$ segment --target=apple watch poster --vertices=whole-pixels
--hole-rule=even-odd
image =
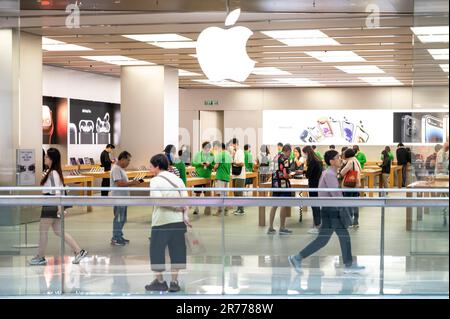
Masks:
[[[69,144],[94,145],[116,144],[119,142],[120,128],[120,104],[100,102],[71,99],[70,104]]]
[[[47,145],[53,144],[60,145],[65,145],[67,142],[67,131],[68,121],[67,117],[68,109],[68,99],[66,98],[57,97],[43,96],[42,105],[42,133],[43,139],[42,144]]]

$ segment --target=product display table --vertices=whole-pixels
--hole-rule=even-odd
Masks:
[[[66,185],[77,184],[81,184],[81,186],[86,187],[93,187],[93,183],[94,179],[92,176],[86,176],[80,175],[78,176],[64,176],[64,182]],[[92,190],[87,190],[89,191],[80,191],[81,196],[82,195],[90,196],[94,195]],[[87,212],[92,212],[92,206],[87,206]]]
[[[107,172],[88,172],[82,173],[82,176],[90,176],[96,179],[110,178],[110,173],[109,171]],[[144,177],[151,177],[152,175],[150,171],[126,171],[126,173],[129,179],[131,179],[135,177],[140,175],[144,175]]]
[[[375,180],[378,175],[379,179],[379,186],[382,187],[381,170],[380,168],[365,168],[361,173],[361,180],[363,183],[363,178],[367,177],[368,179],[368,188],[374,188],[375,184]],[[368,197],[373,197],[373,192],[368,192]]]
[[[444,196],[444,194],[439,194],[433,193],[433,189],[440,188],[447,188],[448,190],[449,184],[449,180],[440,180],[437,179],[433,181],[418,181],[408,185],[407,188],[428,188],[431,190],[428,192],[415,193],[418,198],[419,197],[429,197]],[[413,207],[406,207],[406,230],[409,231],[412,229],[412,217]],[[429,207],[417,207],[417,220],[419,221],[423,219],[423,214],[429,213]],[[407,193],[407,197],[413,197],[414,193]],[[446,195],[448,198],[448,193]]]
[[[400,165],[392,164],[391,166],[391,170],[389,179],[390,187],[393,188],[395,184],[395,175],[397,172],[397,187],[401,189],[402,181],[402,175],[401,170],[402,172],[402,166]],[[368,169],[380,169],[380,167],[376,164],[371,164],[367,165],[366,163],[365,168]],[[382,187],[382,183],[380,184],[381,186],[379,187]]]
[[[308,180],[306,179],[292,179],[290,180],[291,184],[291,188],[303,188],[307,189],[308,187]],[[265,213],[266,207],[262,206],[260,207],[259,208],[259,212],[258,225],[261,226],[265,226],[266,224],[266,218]],[[259,186],[261,188],[271,188],[272,186],[271,182],[266,182],[264,183],[260,183]],[[259,192],[259,196],[261,196],[265,197],[269,196],[270,192]],[[290,206],[287,214],[287,218],[291,216],[291,208]]]

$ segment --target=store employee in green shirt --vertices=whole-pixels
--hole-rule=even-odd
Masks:
[[[253,159],[251,151],[251,147],[249,144],[245,144],[247,145],[244,145],[244,160],[245,168],[246,172],[253,172]],[[252,184],[252,179],[250,178],[246,178],[246,185]]]
[[[391,162],[394,161],[394,157],[395,159],[394,155],[389,146],[386,146],[385,148],[385,152],[386,151]],[[382,154],[380,158],[382,161],[384,157]]]
[[[195,154],[192,162],[192,166],[195,167],[196,172],[200,178],[205,178],[210,179],[211,177],[212,170],[214,166],[214,156],[211,151],[211,142],[204,142],[202,145],[202,150]],[[210,215],[210,207],[205,207],[204,215]],[[196,196],[200,196],[202,192],[200,191],[195,191]],[[198,206],[194,210],[194,214],[197,215],[198,213]],[[209,192],[205,192],[205,196],[210,196]],[[202,186],[195,186],[198,187],[204,187]]]
[[[217,141],[213,142],[214,153],[216,154],[214,158],[214,169],[216,172],[215,187],[222,188],[228,188],[231,175],[231,168],[232,158],[230,154],[226,149],[226,145]],[[215,216],[221,216],[223,210],[226,217],[228,214],[228,208],[223,209],[223,207],[218,207],[218,210]],[[227,192],[225,191],[221,191],[217,194],[222,197],[225,197]]]
[[[355,155],[356,159],[357,159],[361,166],[361,169],[364,169],[364,166],[366,162],[366,157],[364,153],[360,151],[359,147],[358,145],[354,145],[353,148],[356,154]]]
[[[321,153],[319,153],[321,152],[317,150],[317,146],[316,145],[312,145],[312,148],[316,156],[322,161],[323,161],[323,157]]]

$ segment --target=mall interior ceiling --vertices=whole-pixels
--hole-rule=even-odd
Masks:
[[[280,82],[278,78],[306,78],[321,86],[334,87],[367,86],[366,82],[345,68],[349,66],[364,68],[398,80],[400,85],[448,85],[448,73],[441,66],[448,63],[448,42],[421,43],[417,38],[412,27],[448,25],[448,2],[437,0],[385,0],[371,1],[349,0],[247,0],[243,1],[233,0],[172,0],[168,1],[114,0],[89,0],[77,1],[80,11],[80,27],[68,29],[65,23],[67,18],[66,6],[74,1],[52,0],[21,0],[19,11],[10,10],[9,15],[19,15],[21,31],[41,35],[46,38],[86,47],[87,52],[43,50],[43,64],[115,76],[120,76],[120,65],[91,60],[87,56],[124,56],[154,64],[171,66],[186,71],[180,78],[180,88],[212,87],[208,84],[196,81],[205,78],[197,61],[195,43],[200,32],[208,26],[224,27],[227,9],[241,8],[242,12],[237,24],[250,28],[254,32],[247,43],[247,52],[258,68],[269,68],[251,75],[244,84],[249,87],[283,87],[293,85],[288,81]],[[285,31],[289,30],[320,31],[327,41],[318,44],[301,42],[290,43],[272,35],[267,31]],[[157,42],[148,42],[123,35],[151,35],[156,34],[176,34],[185,38],[181,46],[162,46]],[[359,57],[359,61],[333,61],[321,60],[308,53],[317,52],[351,51]],[[446,50],[446,59],[436,59],[429,50]],[[12,8],[20,1],[9,0],[2,5]],[[0,25],[16,22],[5,22],[6,11],[0,18]],[[379,18],[370,16],[379,11]]]

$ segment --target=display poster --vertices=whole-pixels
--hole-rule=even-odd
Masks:
[[[43,145],[56,144],[65,145],[67,142],[68,114],[68,99],[64,98],[44,96],[42,104],[42,125]]]
[[[88,101],[83,100],[71,99],[70,104],[69,144],[76,145],[95,145],[118,144],[120,136],[120,105],[112,103]]]
[[[393,132],[392,111],[388,110],[265,110],[263,113],[263,144],[275,145],[279,142],[297,145],[302,144],[329,145],[333,144],[338,145],[354,144],[381,145],[392,144]]]
[[[16,152],[16,166],[17,186],[26,186],[35,185],[35,179],[36,181],[35,174],[35,151],[32,149],[18,149]]]
[[[394,143],[421,143],[419,144],[442,143],[448,141],[449,131],[449,114],[444,112],[432,112],[422,111],[420,112],[394,112],[393,116],[394,138]]]

